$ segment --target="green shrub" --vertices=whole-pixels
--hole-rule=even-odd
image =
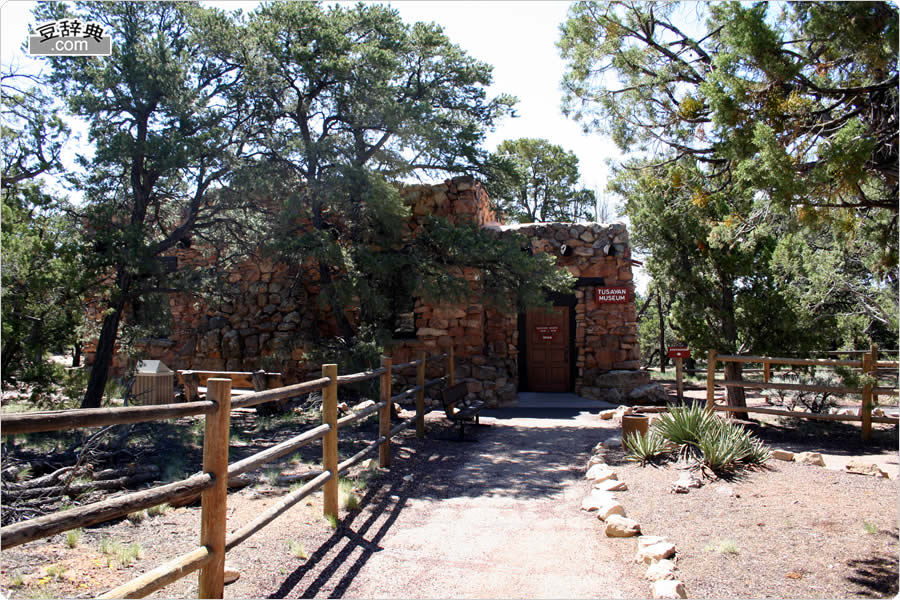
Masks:
[[[742,460],[747,456],[748,447],[745,441],[743,428],[733,427],[726,423],[721,421],[706,428],[702,433],[697,444],[700,454],[699,463],[716,473],[732,472],[738,469]]]
[[[292,555],[299,559],[304,560],[308,559],[308,554],[305,549],[302,543],[295,540],[289,541],[289,549]]]
[[[346,510],[350,511],[357,510],[360,504],[360,499],[356,492],[356,482],[349,479],[341,478],[339,481],[339,497],[341,506]]]
[[[676,451],[681,458],[694,460],[700,465],[717,474],[731,473],[750,466],[760,466],[770,458],[770,449],[742,426],[726,422],[709,411],[701,404],[687,406],[669,406],[669,411],[661,415],[645,437],[639,434],[628,436],[623,442],[629,453],[625,459],[644,464]]]
[[[101,553],[107,555],[107,565],[111,567],[114,561],[120,566],[126,567],[142,556],[142,549],[139,543],[133,543],[127,545],[117,540],[112,540],[105,537],[101,539],[100,548]]]
[[[135,525],[139,524],[147,517],[147,513],[142,510],[140,511],[132,512],[127,515],[126,519],[130,522]]]
[[[694,404],[689,406],[676,406],[670,405],[668,412],[662,413],[659,418],[654,424],[654,429],[665,439],[676,445],[683,458],[696,458],[700,440],[704,432],[714,425],[718,418],[701,404]]]
[[[171,507],[167,502],[147,508],[147,513],[148,517],[154,517],[164,515]]]
[[[66,544],[69,548],[73,548],[77,547],[81,539],[84,531],[80,528],[77,529],[69,530],[66,534]]]
[[[640,463],[642,466],[659,459],[671,453],[673,446],[655,430],[651,429],[646,435],[636,432],[628,435],[624,438],[623,443],[628,452],[625,458],[629,461]]]

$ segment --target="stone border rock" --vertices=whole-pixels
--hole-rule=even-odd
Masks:
[[[791,462],[790,461],[822,467],[827,467],[826,463],[821,453],[813,452],[808,452],[794,453],[789,451],[778,449],[773,449],[771,455],[773,459]],[[857,460],[850,460],[844,466],[844,471],[850,473],[873,476],[890,479],[890,475],[878,465],[874,463],[868,463]]]
[[[591,494],[582,500],[581,510],[592,513],[606,524],[605,533],[607,537],[637,537],[636,562],[648,565],[645,578],[651,581],[650,595],[655,599],[674,599],[687,598],[685,586],[676,576],[676,546],[665,537],[644,535],[638,522],[627,517],[625,509],[614,492],[627,491],[627,484],[619,479],[619,474],[606,463],[606,454],[610,448],[622,448],[622,440],[617,437],[611,437],[597,444],[592,450],[586,469],[585,478],[592,482]],[[673,491],[685,492],[692,487],[699,487],[700,482],[688,474],[673,485]],[[632,407],[621,406],[617,409],[600,412],[600,418],[606,420],[632,413]]]

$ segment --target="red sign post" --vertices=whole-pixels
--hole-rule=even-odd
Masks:
[[[671,358],[690,358],[691,353],[687,346],[669,346],[667,350],[667,356]]]
[[[682,360],[685,358],[690,358],[691,352],[687,346],[669,346],[667,350],[667,356],[675,360],[676,372],[677,394],[679,402],[683,402],[683,383]]]

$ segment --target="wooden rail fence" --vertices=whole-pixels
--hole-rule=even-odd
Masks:
[[[872,422],[898,424],[898,417],[879,417],[871,415],[879,395],[898,396],[897,387],[881,387],[876,384],[885,369],[897,369],[898,361],[878,361],[878,348],[873,344],[870,350],[861,352],[861,360],[843,359],[816,359],[782,358],[733,355],[719,355],[714,351],[709,351],[707,370],[707,409],[718,411],[769,414],[799,418],[841,421],[861,421],[861,433],[864,440],[871,439]],[[760,407],[734,407],[715,404],[715,385],[748,389],[770,389],[796,391],[827,392],[839,395],[854,394],[862,396],[862,405],[858,415],[822,414],[798,411],[791,411]],[[779,383],[771,381],[771,365],[859,368],[870,380],[861,387],[827,386],[807,384]],[[727,363],[762,364],[763,381],[745,380],[715,380],[717,362]]]
[[[323,365],[321,378],[293,385],[237,396],[232,402],[231,379],[212,378],[207,381],[207,400],[177,404],[98,409],[51,411],[3,416],[3,435],[76,429],[99,426],[145,422],[201,415],[205,416],[202,472],[183,480],[16,523],[0,528],[0,548],[6,549],[73,529],[97,524],[164,503],[172,503],[201,494],[201,546],[103,594],[100,598],[139,598],[144,597],[194,572],[199,570],[199,598],[222,598],[224,593],[224,570],[226,553],[246,540],[317,489],[324,488],[324,514],[338,518],[338,476],[378,450],[380,467],[387,468],[391,462],[390,439],[415,423],[417,437],[424,437],[425,390],[442,383],[454,384],[454,355],[452,347],[449,353],[427,357],[424,351],[417,360],[393,366],[391,357],[383,357],[381,367],[367,372],[338,376],[336,364]],[[317,476],[235,531],[227,533],[227,487],[229,478],[258,468],[319,439],[322,443],[322,471]],[[230,416],[231,410],[281,400],[319,390],[323,393],[322,424],[260,452],[228,465]],[[380,417],[378,438],[361,451],[339,462],[338,430],[377,413]],[[370,380],[380,377],[380,399],[374,405],[338,419],[338,386]],[[391,372],[413,367],[417,368],[417,386],[391,396]],[[391,428],[391,404],[415,396],[416,414]],[[426,381],[426,362],[447,358],[447,375]]]

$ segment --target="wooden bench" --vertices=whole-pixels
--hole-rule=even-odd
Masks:
[[[480,425],[479,414],[485,404],[482,400],[465,401],[468,386],[464,383],[458,383],[444,389],[442,395],[442,402],[445,414],[451,422],[456,422],[459,426],[459,439],[462,440],[464,436],[464,426],[467,422],[471,422],[476,425]]]
[[[201,394],[207,394],[207,383],[210,378],[227,378],[232,380],[232,395],[237,396],[273,388],[284,387],[281,373],[269,373],[261,370],[254,372],[237,372],[190,370],[177,370],[178,381],[184,386],[185,398],[187,402],[198,400]],[[272,412],[276,407],[270,407],[266,404],[257,405],[257,412],[261,413]],[[260,407],[267,407],[260,411]]]

